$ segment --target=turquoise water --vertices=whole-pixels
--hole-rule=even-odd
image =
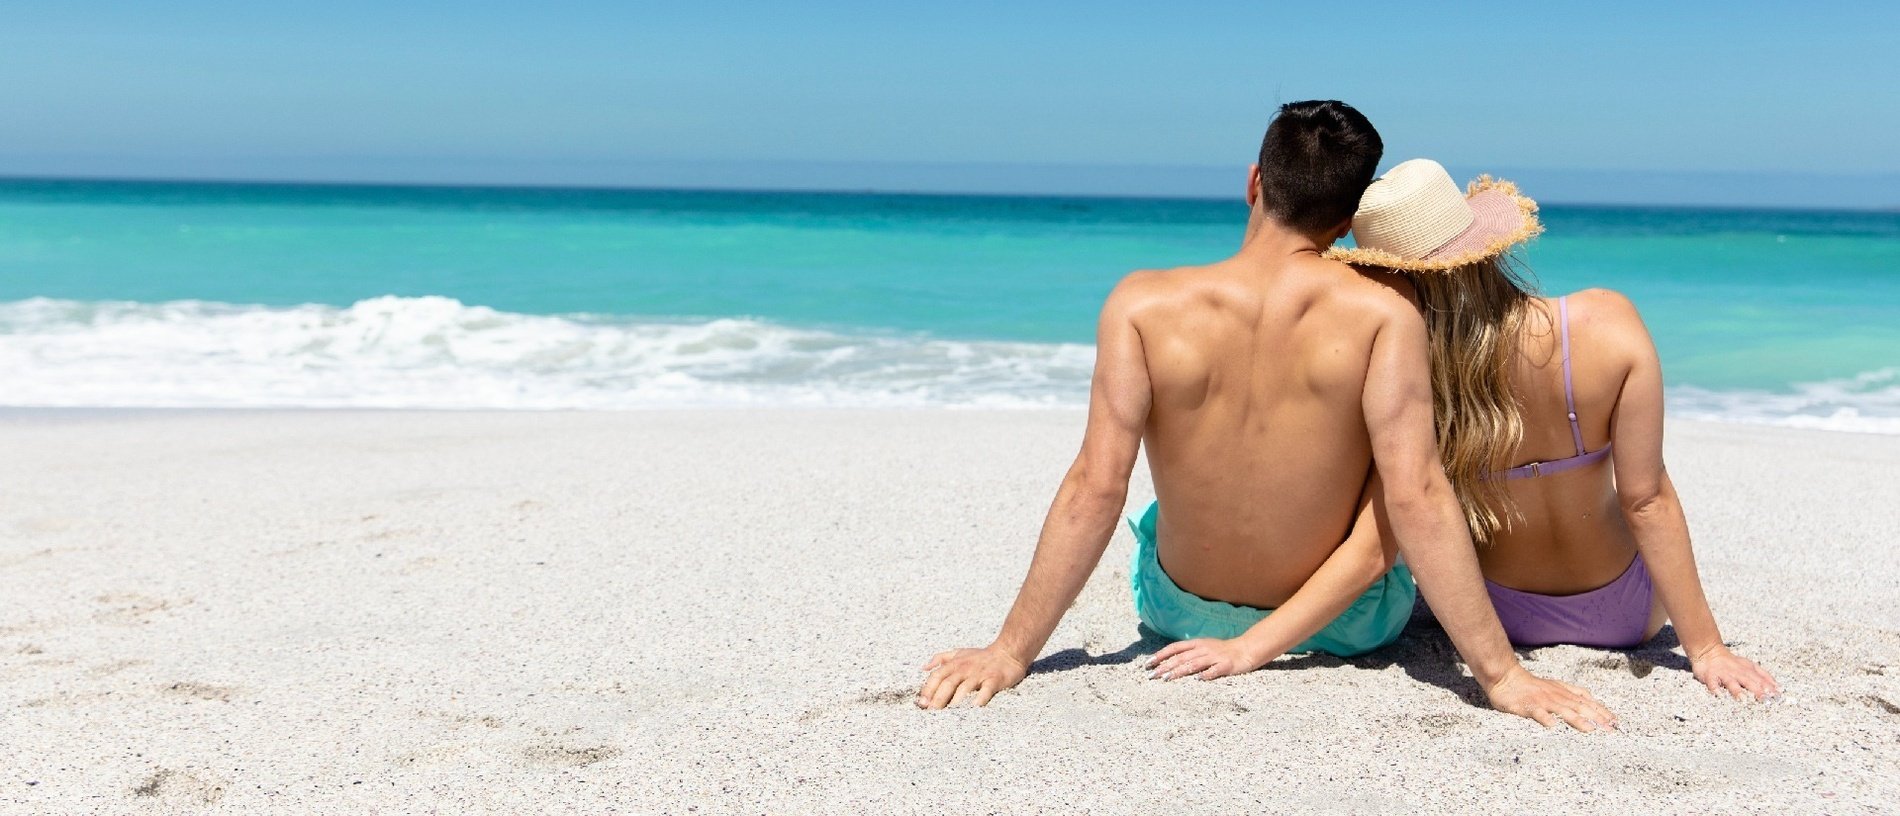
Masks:
[[[47,387],[18,389],[11,404],[57,402],[60,389],[107,403],[137,403],[147,387],[96,381],[148,365],[180,380],[146,402],[182,404],[339,404],[293,374],[317,370],[336,386],[427,371],[439,387],[455,387],[457,370],[491,376],[498,395],[464,400],[469,404],[561,404],[564,391],[642,393],[641,402],[1073,402],[1086,383],[1087,344],[1100,299],[1126,270],[1213,261],[1235,248],[1246,212],[1236,201],[823,194],[0,181],[0,304],[0,374]],[[1900,213],[1608,208],[1545,206],[1548,233],[1526,253],[1548,292],[1600,286],[1624,290],[1644,310],[1680,405],[1703,412],[1867,419],[1900,412]],[[185,382],[197,376],[219,382],[216,394],[193,397]],[[429,357],[393,345],[405,340],[447,350]],[[245,343],[289,358],[257,360]],[[147,355],[112,343],[153,346]]]

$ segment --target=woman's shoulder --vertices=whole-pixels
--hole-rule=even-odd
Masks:
[[[1593,288],[1578,291],[1563,297],[1567,304],[1571,322],[1583,322],[1605,326],[1628,322],[1640,323],[1641,317],[1636,305],[1628,296],[1616,290],[1604,288]],[[1557,298],[1550,298],[1551,305],[1555,307]]]
[[[1634,350],[1652,348],[1652,341],[1636,304],[1627,295],[1615,290],[1604,288],[1580,290],[1567,296],[1570,326],[1570,331],[1581,339],[1586,339],[1594,345],[1629,346]]]

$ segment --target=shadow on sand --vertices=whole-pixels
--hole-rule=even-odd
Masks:
[[[1349,666],[1376,671],[1396,665],[1414,680],[1445,689],[1472,707],[1489,708],[1483,690],[1473,678],[1465,675],[1451,641],[1438,622],[1427,614],[1415,614],[1396,643],[1365,655],[1344,658],[1323,654],[1287,655],[1267,664],[1261,671],[1291,671]],[[1627,650],[1599,649],[1600,656],[1587,659],[1587,665],[1598,668],[1626,669],[1638,679],[1658,668],[1690,672],[1689,660],[1674,651],[1680,644],[1672,627],[1666,626],[1653,638],[1636,648]],[[1030,674],[1054,673],[1092,666],[1125,664],[1162,648],[1170,641],[1144,625],[1138,625],[1139,638],[1113,653],[1090,654],[1082,648],[1071,648],[1050,654],[1032,663]],[[1520,661],[1530,656],[1536,648],[1515,649]]]

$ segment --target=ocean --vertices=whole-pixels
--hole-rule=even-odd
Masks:
[[[1239,201],[803,193],[0,180],[0,406],[600,408],[775,406],[1082,406],[1086,401],[1094,314],[1106,292],[1127,270],[1214,261],[1236,248],[1246,213]],[[1662,353],[1672,416],[1900,434],[1900,213],[1546,206],[1547,232],[1525,254],[1547,294],[1601,286],[1625,291],[1641,309]]]

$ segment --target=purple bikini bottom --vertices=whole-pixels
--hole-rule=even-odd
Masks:
[[[1563,643],[1595,647],[1626,648],[1637,646],[1645,640],[1651,613],[1653,590],[1650,577],[1642,557],[1638,554],[1620,577],[1605,586],[1578,594],[1558,596],[1536,594],[1512,589],[1487,581],[1487,590],[1510,641],[1518,646],[1539,646]]]
[[[1651,612],[1653,593],[1652,582],[1642,557],[1638,554],[1621,576],[1604,586],[1578,594],[1556,596],[1532,593],[1508,588],[1487,580],[1486,587],[1504,630],[1513,645],[1526,647],[1567,644],[1607,648],[1632,648],[1646,640]]]

